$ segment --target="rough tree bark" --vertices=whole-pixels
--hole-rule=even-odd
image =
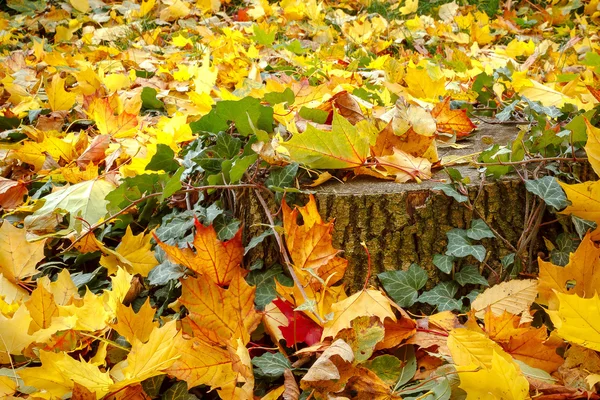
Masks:
[[[421,183],[402,184],[358,178],[343,184],[338,182],[326,184],[318,188],[315,195],[320,213],[325,220],[335,219],[333,246],[343,250],[343,256],[349,260],[349,266],[344,280],[351,292],[362,288],[368,272],[367,255],[360,242],[365,242],[371,255],[372,269],[371,282],[377,273],[388,270],[405,269],[414,262],[428,271],[430,278],[427,286],[431,288],[440,280],[441,274],[433,264],[433,255],[445,253],[447,244],[446,232],[453,228],[468,228],[474,216],[472,211],[441,192],[432,189],[446,174],[440,171],[434,175],[432,180]],[[468,188],[471,201],[487,223],[512,244],[516,244],[523,230],[526,199],[526,193],[523,183],[515,176],[495,181],[482,181],[477,169],[465,166],[459,168],[462,174],[470,177],[471,183]],[[474,136],[465,142],[470,147],[459,150],[449,150],[454,154],[467,154],[479,151],[489,146],[489,140],[502,145],[511,140],[517,132],[516,128],[483,124]],[[249,237],[255,236],[265,229],[266,218],[263,209],[254,196],[250,195],[243,200],[241,217],[245,223]],[[498,266],[501,258],[511,252],[501,240],[484,238],[481,242],[488,251],[486,261],[493,267]],[[274,241],[268,240],[249,253],[248,262],[261,258],[268,264],[280,261]],[[277,206],[271,201],[272,210]],[[306,197],[299,202],[305,203]],[[487,144],[483,144],[483,136]]]

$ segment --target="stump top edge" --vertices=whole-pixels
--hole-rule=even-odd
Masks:
[[[414,182],[404,183],[398,183],[391,181],[385,181],[365,176],[352,179],[346,182],[330,181],[314,189],[317,196],[327,195],[344,196],[369,196],[385,194],[394,194],[412,191],[419,191],[430,190],[435,186],[448,178],[447,174],[441,169],[433,173],[432,179],[418,183]],[[458,143],[468,146],[462,149],[444,148],[439,150],[440,157],[447,155],[466,155],[486,150],[491,145],[484,143],[484,138],[493,141],[493,144],[505,145],[514,139],[518,132],[518,128],[514,126],[498,125],[483,123],[478,126],[474,135]],[[466,165],[454,166],[464,177],[469,177],[472,184],[477,185],[482,181],[477,169]]]

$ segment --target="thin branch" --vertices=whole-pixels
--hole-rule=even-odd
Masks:
[[[484,163],[474,162],[472,165],[485,167],[483,166],[504,165],[523,165],[531,163],[545,162],[556,161],[565,161],[578,162],[587,161],[589,157],[549,157],[547,158],[534,158],[518,161],[512,161],[502,162],[502,161],[490,163]]]

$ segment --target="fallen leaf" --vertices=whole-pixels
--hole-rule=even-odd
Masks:
[[[50,82],[46,84],[46,93],[48,97],[48,103],[52,111],[69,110],[73,107],[76,102],[76,93],[66,91],[64,87],[66,79],[60,78],[59,74],[54,74]]]
[[[575,294],[566,294],[555,292],[559,302],[559,308],[555,311],[547,310],[556,329],[557,334],[569,342],[578,344],[596,351],[600,351],[600,320],[597,315],[600,315],[600,298],[596,292],[594,296],[590,298],[582,298]]]
[[[244,248],[242,244],[242,229],[238,230],[232,239],[224,242],[218,240],[216,232],[212,226],[205,227],[197,219],[195,222],[196,232],[193,243],[195,252],[188,248],[182,249],[176,246],[168,245],[164,243],[154,235],[155,239],[159,245],[165,252],[171,261],[177,263],[194,271],[204,276],[219,285],[225,285],[229,284],[235,275],[244,271],[240,267],[244,252]]]
[[[418,182],[423,179],[426,180],[431,178],[431,162],[424,158],[418,157],[414,157],[402,150],[394,149],[393,151],[393,155],[377,157],[376,158],[380,166],[389,174],[395,177],[396,182],[403,183],[411,180],[415,180]]]
[[[477,126],[468,118],[466,110],[458,109],[452,110],[450,107],[450,97],[446,97],[442,102],[436,104],[431,113],[436,121],[437,130],[440,132],[444,132],[454,134],[455,132],[458,138],[468,136]]]
[[[328,337],[335,337],[340,330],[351,327],[351,323],[355,318],[367,316],[375,316],[383,323],[387,317],[393,321],[397,320],[392,310],[390,301],[379,291],[371,289],[364,289],[345,299],[332,305],[331,310],[333,313],[333,317],[325,323],[323,333],[322,340]]]
[[[16,284],[25,279],[37,273],[36,265],[44,258],[44,248],[46,240],[32,242],[28,242],[26,238],[26,230],[14,227],[8,220],[4,220],[0,229],[0,273],[7,279]]]
[[[489,306],[494,314],[499,315],[506,311],[512,314],[517,315],[527,311],[537,296],[537,291],[538,283],[534,280],[515,280],[508,282],[504,282],[487,289],[476,298],[471,305],[472,310],[474,310],[478,318],[483,318],[486,310]]]

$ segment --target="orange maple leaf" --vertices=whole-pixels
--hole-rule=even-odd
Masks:
[[[112,98],[98,98],[93,101],[90,106],[89,112],[92,118],[96,123],[98,129],[102,135],[109,135],[114,138],[122,138],[131,137],[135,135],[139,123],[137,115],[129,113],[125,111],[119,112],[118,102]]]
[[[489,308],[484,317],[485,329],[489,337],[500,345],[504,350],[515,358],[527,364],[532,367],[542,369],[549,373],[556,371],[559,366],[563,364],[564,360],[561,356],[557,354],[556,350],[563,345],[562,340],[553,337],[549,337],[545,327],[535,328],[528,323],[520,324],[521,317],[507,312],[497,316]]]
[[[224,242],[218,240],[216,232],[212,226],[205,227],[196,219],[195,223],[196,229],[196,234],[194,238],[193,244],[195,252],[188,248],[182,249],[178,247],[165,244],[154,234],[154,237],[158,244],[165,252],[170,260],[186,267],[209,278],[215,283],[221,286],[228,285],[231,281],[234,275],[243,271],[240,266],[243,258],[244,248],[242,242],[242,229],[240,228],[233,238]]]
[[[437,128],[438,132],[456,133],[457,137],[465,137],[477,127],[469,118],[466,113],[466,110],[458,109],[450,109],[450,97],[446,97],[443,101],[437,104],[434,108],[431,113],[435,119],[437,124]]]

